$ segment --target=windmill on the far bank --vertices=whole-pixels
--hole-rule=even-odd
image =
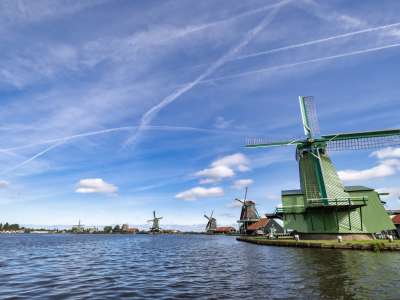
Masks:
[[[154,233],[155,232],[160,232],[159,220],[163,219],[161,218],[163,217],[156,217],[156,213],[157,212],[153,211],[153,219],[146,221],[148,222],[152,222],[152,227],[150,228],[150,232]]]
[[[206,232],[209,233],[214,233],[217,227],[216,219],[214,218],[213,217],[213,210],[209,218],[205,213],[204,216],[208,221],[207,225],[206,226]]]
[[[243,200],[239,199],[236,198],[235,200],[241,203],[242,203],[242,207],[241,211],[240,218],[237,222],[240,224],[239,227],[239,232],[242,234],[246,234],[248,226],[258,221],[259,221],[260,217],[257,210],[255,206],[255,202],[251,201],[252,200],[247,200],[247,195],[248,189],[246,186],[244,198]]]

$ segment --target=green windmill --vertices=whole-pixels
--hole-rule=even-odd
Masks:
[[[300,184],[301,190],[294,190],[282,191],[282,207],[277,209],[277,213],[282,215],[286,229],[290,229],[299,233],[305,239],[326,239],[335,238],[339,234],[345,239],[371,239],[375,233],[395,228],[384,208],[378,193],[373,189],[361,186],[353,186],[345,187],[342,183],[332,162],[327,151],[369,149],[396,145],[400,145],[400,130],[390,130],[350,133],[345,133],[330,135],[320,135],[315,105],[312,97],[299,97],[301,113],[306,139],[277,142],[265,142],[260,139],[249,140],[246,146],[251,148],[296,145],[296,159],[299,165]]]

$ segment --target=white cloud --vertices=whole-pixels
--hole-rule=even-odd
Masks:
[[[2,180],[0,180],[0,189],[5,188],[7,188],[9,186],[9,182]]]
[[[233,120],[225,120],[225,118],[221,116],[219,116],[215,119],[214,126],[215,128],[220,129],[225,129],[229,127],[230,127],[233,122]]]
[[[248,169],[249,161],[247,157],[241,153],[238,153],[230,155],[221,158],[213,162],[212,165],[213,167],[218,166],[225,166],[238,169],[240,171],[241,169],[247,171]]]
[[[392,198],[399,199],[400,195],[400,187],[387,187],[385,188],[380,188],[376,190],[380,193],[389,193],[389,195],[385,196],[381,196],[387,198]]]
[[[221,158],[211,163],[211,166],[194,174],[198,177],[203,177],[199,183],[202,184],[215,183],[225,179],[234,177],[236,175],[235,171],[244,172],[249,170],[249,162],[248,158],[244,155],[240,153],[229,155]]]
[[[370,180],[368,179],[387,177],[396,174],[400,169],[400,160],[396,159],[389,159],[381,162],[376,166],[372,168],[363,170],[348,170],[338,171],[339,178],[345,181]]]
[[[236,180],[233,185],[234,188],[239,190],[249,186],[253,184],[255,182],[251,179],[239,179],[241,180]]]
[[[226,166],[220,165],[222,166],[217,166],[210,168],[205,169],[198,172],[195,175],[199,177],[206,177],[206,178],[199,181],[203,184],[208,183],[212,183],[217,182],[223,179],[232,177],[235,175],[234,171],[230,168]]]
[[[379,158],[377,159],[395,158],[400,158],[400,148],[388,147],[374,152],[370,155]]]
[[[196,200],[199,198],[220,197],[224,195],[224,191],[222,188],[218,187],[205,188],[203,187],[197,187],[193,188],[177,194],[175,198],[183,200]]]
[[[114,185],[106,182],[103,179],[99,178],[87,178],[89,179],[84,179],[80,180],[77,186],[76,191],[78,193],[103,193],[108,194],[117,192],[118,188]]]

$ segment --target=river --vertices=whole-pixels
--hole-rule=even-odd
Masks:
[[[0,235],[0,299],[242,299],[400,299],[399,285],[400,271],[400,253],[378,253],[346,250],[304,249],[254,245],[236,241],[232,236],[181,235],[28,235],[15,235]]]

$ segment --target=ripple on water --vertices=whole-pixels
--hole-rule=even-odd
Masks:
[[[396,253],[379,253],[272,247],[259,246],[237,242],[234,237],[191,235],[161,235],[157,236],[137,235],[16,235],[12,236],[0,236],[0,298],[13,297],[17,299],[77,299],[81,298],[100,299],[141,299],[145,298],[162,299],[234,299],[241,298],[264,299],[333,299],[398,298],[397,280],[400,273],[400,255]]]

